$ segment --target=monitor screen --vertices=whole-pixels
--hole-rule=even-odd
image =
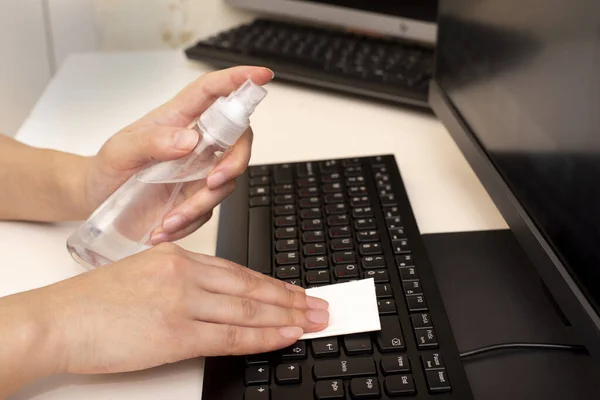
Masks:
[[[429,22],[435,22],[437,15],[437,0],[294,0],[297,1],[306,1],[331,5],[378,13],[392,16],[401,17]]]
[[[511,190],[598,313],[600,306],[600,0],[488,0],[442,0],[440,10],[436,81],[472,132]]]

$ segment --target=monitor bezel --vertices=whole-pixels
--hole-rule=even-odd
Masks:
[[[429,22],[359,10],[325,4],[313,3],[305,1],[289,0],[224,0],[229,4],[235,7],[263,13],[341,27],[368,31],[377,34],[386,35],[417,42],[431,46],[435,45],[437,34],[437,23]]]
[[[429,101],[433,111],[445,126],[499,210],[504,219],[563,313],[575,331],[577,337],[593,356],[600,361],[600,316],[574,280],[549,243],[528,214],[497,169],[482,145],[434,77],[429,89]]]

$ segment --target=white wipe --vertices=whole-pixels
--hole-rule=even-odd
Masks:
[[[323,299],[329,302],[329,311],[330,315],[329,324],[327,328],[321,331],[302,335],[300,339],[310,339],[342,335],[381,330],[374,280],[373,278],[307,289],[305,294]]]

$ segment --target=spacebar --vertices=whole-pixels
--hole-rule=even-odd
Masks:
[[[270,207],[257,207],[249,209],[248,256],[248,267],[260,273],[271,274],[271,211]]]

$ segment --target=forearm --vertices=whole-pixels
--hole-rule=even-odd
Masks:
[[[77,219],[83,217],[77,208],[81,201],[77,188],[84,187],[80,182],[83,176],[83,171],[87,166],[88,162],[86,158],[71,154],[51,150],[34,148],[0,134],[0,220],[59,221]]]
[[[42,312],[42,306],[35,303],[35,291],[0,298],[0,351],[0,400],[4,399],[28,383],[59,372],[61,367],[60,354],[57,337],[58,333],[49,328],[49,317]]]

